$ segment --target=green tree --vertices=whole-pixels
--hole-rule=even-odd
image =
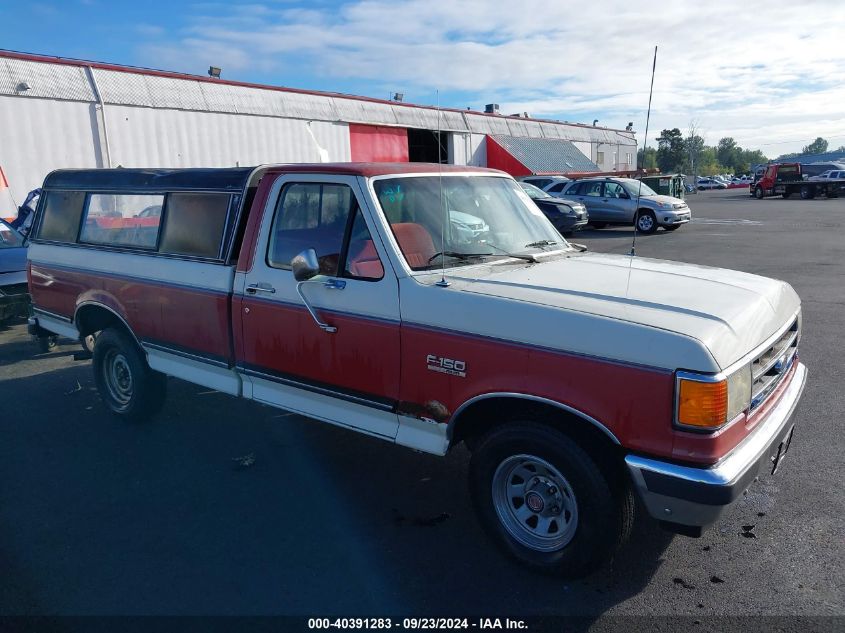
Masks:
[[[650,147],[646,148],[642,148],[638,150],[637,167],[641,169],[654,169],[658,168],[657,155],[657,151],[655,148]]]
[[[825,153],[828,148],[828,141],[821,137],[817,137],[815,141],[809,145],[803,147],[802,153],[811,154],[816,154]]]
[[[742,147],[741,149],[732,137],[725,137],[720,139],[716,147],[716,157],[719,163],[733,173],[742,173],[738,166],[741,162]]]
[[[661,135],[657,138],[658,144],[656,159],[658,166],[663,173],[670,173],[679,171],[684,162],[686,152],[683,135],[677,127],[670,130],[666,129],[662,130]]]

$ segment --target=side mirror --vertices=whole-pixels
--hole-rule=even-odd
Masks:
[[[319,273],[319,264],[317,258],[316,252],[312,247],[301,252],[291,260],[291,265],[293,274],[296,281],[301,282],[309,280]]]

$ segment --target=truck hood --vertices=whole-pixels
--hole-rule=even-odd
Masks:
[[[506,264],[453,270],[450,277],[456,288],[469,293],[492,296],[610,318],[677,333],[700,341],[710,352],[720,368],[724,369],[760,345],[793,317],[800,307],[800,299],[788,283],[742,272],[670,261],[606,254],[578,253],[522,266]]]

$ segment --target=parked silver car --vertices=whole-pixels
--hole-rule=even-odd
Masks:
[[[630,225],[636,222],[637,229],[645,233],[654,233],[660,225],[671,231],[690,221],[692,213],[685,201],[677,198],[657,194],[647,185],[635,179],[623,178],[602,178],[585,179],[572,182],[564,191],[562,195],[582,202],[587,208],[591,224],[595,228],[603,228],[609,224],[623,224]],[[639,206],[636,205],[639,194]]]

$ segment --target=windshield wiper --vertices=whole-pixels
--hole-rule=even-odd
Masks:
[[[509,252],[495,245],[488,242],[486,245],[500,252],[509,257],[520,259],[526,261],[533,263],[537,263],[536,259],[533,255],[527,254],[517,254]]]
[[[528,248],[548,246],[556,245],[562,243],[557,241],[547,240],[539,240],[525,245],[524,248]]]
[[[445,251],[436,253],[429,258],[427,262],[429,264],[434,260],[439,257],[443,256],[452,257],[457,259],[464,260],[474,257],[478,257],[491,255],[493,253],[469,253],[454,251]]]

